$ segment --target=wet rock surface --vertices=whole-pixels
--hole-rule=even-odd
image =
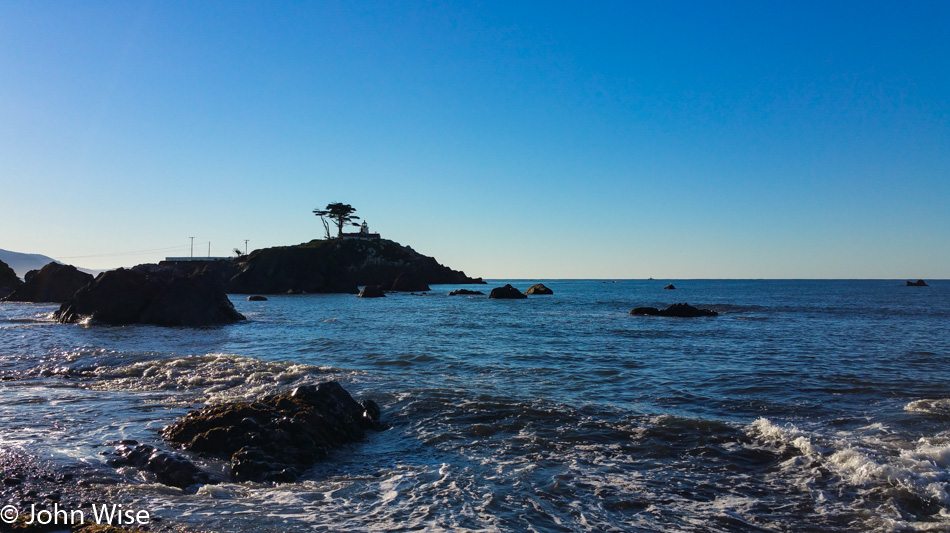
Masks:
[[[61,303],[69,299],[78,291],[94,280],[93,276],[87,273],[79,271],[76,267],[57,263],[50,263],[38,270],[29,271],[24,278],[24,283],[6,297],[6,301],[33,302],[48,302]]]
[[[106,461],[108,465],[117,468],[125,466],[133,467],[152,474],[159,483],[184,489],[193,486],[211,483],[215,481],[207,472],[203,471],[190,461],[180,455],[163,451],[147,444],[141,444],[135,441],[123,441],[116,446],[111,458]]]
[[[489,295],[489,299],[524,299],[528,297],[510,284],[506,284],[505,286],[493,288]]]
[[[633,309],[630,313],[631,315],[677,317],[682,318],[705,317],[718,316],[718,312],[711,310],[697,308],[686,303],[680,303],[672,305],[665,309],[660,309],[653,307],[640,307]]]
[[[163,432],[166,439],[191,451],[229,461],[232,478],[239,481],[293,481],[319,460],[323,459],[332,451],[346,444],[363,440],[366,430],[383,430],[386,426],[380,422],[380,409],[371,399],[359,404],[338,382],[329,382],[299,387],[290,393],[266,396],[255,402],[241,402],[210,406],[190,413],[180,421],[165,428]]]
[[[13,525],[0,520],[0,532],[53,532],[70,531],[74,533],[117,533],[129,531],[147,531],[157,533],[176,532],[185,533],[194,531],[150,512],[149,524],[127,529],[95,523],[93,519],[92,505],[119,503],[112,500],[110,488],[128,480],[118,472],[104,472],[80,463],[72,466],[43,461],[19,450],[0,446],[0,502],[5,506],[11,506],[20,513]],[[31,510],[52,512],[56,508],[69,511],[77,510],[83,512],[85,523],[74,522],[42,525],[37,523],[29,524]]]

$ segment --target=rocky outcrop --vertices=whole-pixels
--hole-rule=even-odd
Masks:
[[[231,468],[231,478],[240,481],[292,481],[331,451],[346,444],[364,439],[365,430],[381,430],[385,427],[380,421],[380,410],[374,402],[367,400],[360,404],[338,383],[332,381],[315,385],[299,387],[289,394],[271,395],[254,402],[239,402],[207,407],[190,413],[186,417],[162,430],[166,439],[197,453],[228,460]]]
[[[247,301],[267,301],[267,298],[263,296],[257,295],[251,295],[246,298]]]
[[[0,261],[0,300],[1,300],[13,292],[21,286],[23,282],[19,278],[11,267],[2,261]]]
[[[113,456],[107,460],[107,464],[115,468],[129,466],[151,473],[159,483],[184,489],[195,485],[206,484],[212,481],[211,476],[197,467],[194,463],[176,454],[162,451],[153,446],[132,441],[122,441],[115,447],[115,451],[107,454]]]
[[[923,280],[918,280],[915,282],[907,281],[905,286],[921,286],[925,287],[929,285]]]
[[[384,291],[381,286],[377,285],[367,285],[358,293],[358,297],[365,298],[376,298],[385,297],[386,295]]]
[[[166,326],[206,326],[232,323],[246,318],[235,310],[219,280],[208,272],[198,272],[185,275],[176,269],[150,265],[141,265],[130,269],[120,269],[103,273],[63,304],[54,316],[59,322],[67,323],[76,322],[89,316],[93,322],[117,325],[139,323]]]
[[[674,285],[672,284],[670,284],[666,286],[665,285],[664,290],[674,290],[676,289]]]
[[[6,301],[33,302],[44,302],[61,303],[72,297],[75,293],[93,280],[93,275],[79,271],[76,267],[53,262],[46,265],[39,270],[29,271],[25,276],[24,283],[6,297]]]
[[[489,299],[524,299],[528,297],[510,284],[506,284],[505,286],[493,288],[489,295]]]
[[[706,309],[700,309],[685,303],[674,304],[663,310],[653,307],[639,307],[634,309],[629,313],[632,315],[655,316],[690,318],[695,317],[706,317],[717,316],[718,312]]]
[[[467,295],[485,295],[482,291],[471,290],[465,289],[458,289],[448,293],[448,296]]]
[[[525,292],[526,295],[553,295],[553,290],[552,290],[544,285],[539,283],[528,288]]]
[[[316,240],[296,246],[278,247],[258,250],[226,264],[214,267],[226,281],[228,292],[244,294],[281,294],[289,291],[313,293],[358,293],[358,286],[379,285],[388,290],[409,291],[428,291],[431,284],[452,284],[483,283],[481,279],[467,277],[463,272],[453,270],[438,263],[434,258],[422,255],[408,247],[388,240]]]
[[[429,286],[418,274],[407,272],[403,272],[396,276],[394,280],[383,289],[399,292],[412,292],[419,291],[424,292],[432,290]]]

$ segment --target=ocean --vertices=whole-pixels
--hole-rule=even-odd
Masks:
[[[204,531],[939,531],[950,530],[950,281],[932,281],[929,287],[906,287],[901,280],[492,280],[483,290],[509,282],[521,290],[541,281],[555,293],[516,301],[446,295],[458,286],[435,286],[426,295],[394,294],[375,300],[340,294],[271,296],[265,303],[231,297],[247,322],[212,328],[112,327],[57,324],[49,318],[57,305],[0,303],[0,447],[33,457],[47,465],[112,480],[97,487],[102,501],[148,511],[162,522]],[[168,449],[158,431],[190,411],[210,402],[246,399],[333,378],[358,398],[376,400],[390,428],[340,450],[292,483],[228,483],[202,486],[196,493],[163,486],[137,470],[113,470],[102,455],[118,440],[132,439]],[[635,306],[665,307],[678,301],[720,312],[718,317],[688,319],[629,315]],[[198,460],[205,469],[223,469],[216,461]]]

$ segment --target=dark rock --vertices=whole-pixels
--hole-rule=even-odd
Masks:
[[[465,289],[458,289],[448,293],[449,296],[462,295],[484,295],[483,291],[477,291]]]
[[[267,301],[267,298],[263,296],[257,295],[247,296],[247,301]]]
[[[19,278],[11,267],[4,262],[0,260],[0,299],[4,298],[13,292],[21,286],[23,282]]]
[[[905,286],[928,286],[926,282],[923,280],[918,280],[915,282],[907,281]]]
[[[492,289],[489,295],[489,299],[524,299],[528,297],[510,284],[507,284],[503,287],[497,287]]]
[[[420,278],[420,276],[414,273],[404,272],[398,275],[388,286],[383,286],[387,290],[401,292],[430,291],[431,289],[427,283]]]
[[[5,301],[34,302],[47,302],[62,303],[71,297],[78,291],[93,280],[93,276],[80,271],[73,266],[56,263],[50,263],[38,270],[29,271],[25,276],[24,284],[19,287],[8,296]]]
[[[672,284],[670,284],[665,287],[664,286],[664,290],[674,290],[676,289],[674,285]]]
[[[377,298],[386,296],[381,286],[377,285],[368,285],[359,292],[358,296],[362,298]]]
[[[310,293],[358,293],[358,286],[382,285],[385,290],[412,291],[428,291],[430,284],[455,284],[480,283],[481,279],[474,279],[440,264],[433,258],[420,254],[409,247],[384,239],[377,241],[355,239],[316,240],[296,246],[278,247],[258,250],[229,262],[230,270],[227,280],[228,293],[253,294],[279,294],[292,290]]]
[[[195,485],[212,483],[212,476],[200,469],[190,461],[176,454],[165,452],[146,444],[120,444],[115,447],[114,457],[106,461],[110,466],[115,467],[130,466],[153,473],[157,481],[163,484],[181,488],[185,488]]]
[[[95,322],[115,325],[141,323],[169,326],[204,326],[232,323],[246,318],[235,310],[218,279],[211,274],[200,272],[184,275],[175,269],[151,265],[142,265],[129,269],[120,269],[103,273],[61,306],[54,316],[62,323],[76,322],[88,316]]]
[[[239,402],[207,407],[190,413],[186,417],[163,430],[166,439],[182,445],[189,450],[230,461],[232,478],[241,481],[291,481],[331,451],[345,444],[361,440],[365,431],[386,429],[379,419],[380,409],[374,402],[367,400],[361,406],[339,383],[330,381],[315,385],[299,387],[289,394],[271,395],[254,402]]]
[[[526,295],[535,295],[533,294],[542,295],[553,295],[553,290],[552,290],[544,285],[539,283],[528,288],[525,292]]]
[[[654,307],[639,307],[634,309],[629,313],[633,315],[659,316],[688,318],[697,317],[706,317],[717,316],[718,312],[706,309],[700,309],[685,303],[674,304],[663,310],[658,309]]]

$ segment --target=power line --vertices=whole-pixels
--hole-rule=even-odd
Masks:
[[[166,252],[178,250],[183,250],[189,248],[186,246],[175,246],[173,247],[169,247],[146,250],[123,252],[97,254],[73,256],[59,256],[59,259],[68,259],[91,258],[110,257],[136,255],[151,254],[161,252]],[[203,241],[197,244],[205,244]]]

